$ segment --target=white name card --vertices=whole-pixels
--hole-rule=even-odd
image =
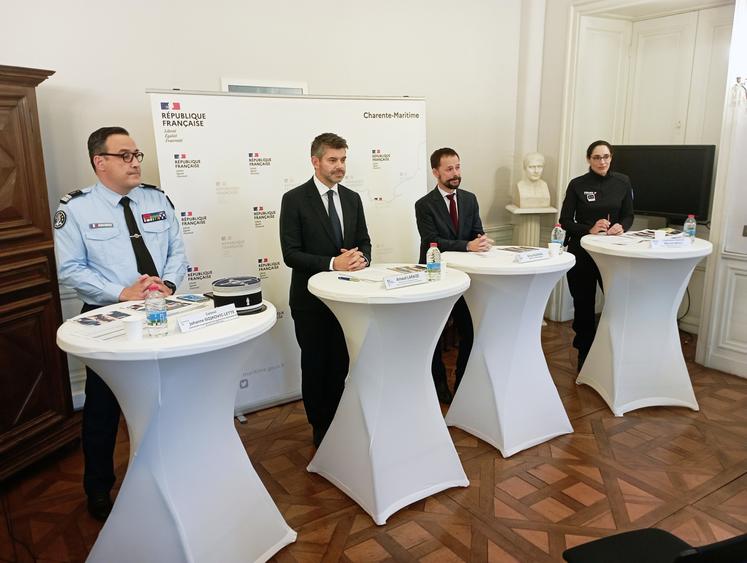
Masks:
[[[234,304],[232,303],[217,308],[205,310],[191,315],[180,317],[178,321],[181,332],[185,333],[194,330],[205,328],[209,326],[238,318],[237,312]]]
[[[428,281],[427,274],[426,272],[413,272],[415,273],[402,274],[395,276],[384,277],[385,289],[392,289],[425,283]]]
[[[688,247],[692,245],[693,241],[692,237],[671,237],[673,238],[656,239],[650,240],[650,244],[651,248],[675,248]]]
[[[524,263],[547,259],[551,257],[548,249],[539,248],[518,253],[515,256],[514,261],[520,263]]]

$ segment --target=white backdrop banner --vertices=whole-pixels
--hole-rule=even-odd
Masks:
[[[222,93],[149,90],[161,183],[180,215],[190,268],[178,292],[209,292],[213,279],[241,275],[255,275],[261,277],[263,297],[275,305],[279,316],[276,326],[263,336],[262,355],[253,358],[244,368],[237,397],[236,412],[241,413],[300,397],[300,358],[288,305],[290,271],[283,263],[279,240],[279,215],[282,193],[307,181],[314,174],[309,155],[312,138],[323,132],[334,132],[348,140],[347,174],[342,184],[361,194],[372,244],[372,262],[417,262],[419,242],[414,216],[414,202],[428,191],[428,170],[425,133],[425,100],[416,98],[365,98],[264,96]]]

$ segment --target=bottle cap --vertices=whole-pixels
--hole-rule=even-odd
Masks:
[[[555,223],[555,225],[553,226],[557,227],[561,227],[561,224],[559,223]]]
[[[693,214],[688,214],[688,218],[695,218],[695,215]]]
[[[439,245],[435,242],[431,242],[430,245],[430,247],[436,247]]]
[[[154,283],[155,284],[151,284],[148,288],[148,291],[157,291],[159,290],[158,286]]]

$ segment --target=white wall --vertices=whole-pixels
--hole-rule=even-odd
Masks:
[[[520,0],[456,4],[440,0],[430,1],[318,4],[298,0],[271,2],[200,1],[160,2],[133,0],[123,3],[30,1],[13,3],[5,9],[3,31],[0,35],[0,64],[46,68],[58,72],[39,87],[38,94],[47,177],[52,203],[66,191],[92,183],[84,145],[89,132],[102,125],[121,124],[129,129],[146,155],[144,179],[158,183],[153,135],[145,93],[145,88],[219,89],[221,76],[306,81],[313,94],[362,95],[414,95],[427,97],[429,150],[450,144],[461,153],[464,166],[464,187],[477,193],[486,225],[508,222],[503,206],[508,201],[513,154],[520,13]]]

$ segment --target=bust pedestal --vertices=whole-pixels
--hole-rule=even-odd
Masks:
[[[510,204],[505,207],[515,217],[513,238],[514,244],[525,246],[539,246],[540,238],[540,222],[542,214],[553,214],[557,212],[557,209],[553,207],[529,208],[520,208],[513,204]]]

